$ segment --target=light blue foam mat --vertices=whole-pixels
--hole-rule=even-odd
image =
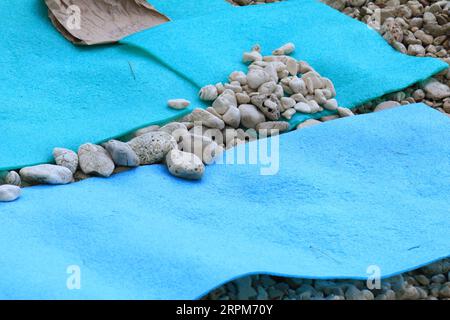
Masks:
[[[261,176],[259,165],[213,165],[208,167],[202,181],[194,182],[173,178],[162,164],[143,167],[105,179],[95,178],[64,186],[41,186],[24,189],[22,198],[15,203],[0,203],[0,298],[7,299],[109,299],[141,298],[146,299],[194,299],[228,280],[248,273],[263,273],[314,278],[346,278],[365,279],[368,266],[375,265],[380,268],[382,276],[389,276],[412,269],[450,255],[450,183],[450,118],[421,104],[405,106],[381,112],[337,120],[280,136],[280,158],[278,175]],[[73,265],[80,267],[81,290],[68,290],[66,269]]]
[[[202,105],[197,98],[198,89],[188,81],[154,60],[144,51],[129,45],[116,45],[89,47],[76,47],[61,36],[54,28],[47,16],[47,9],[43,0],[12,0],[0,2],[0,15],[2,19],[0,50],[0,170],[22,167],[50,161],[53,148],[58,146],[76,149],[86,141],[99,142],[125,134],[135,129],[158,122],[162,123],[184,114],[167,108],[167,99],[181,97],[191,100],[195,106]]]
[[[228,75],[235,70],[248,70],[241,61],[243,51],[248,50],[256,43],[261,44],[264,55],[269,55],[275,49],[287,42],[293,42],[297,48],[294,57],[308,62],[320,73],[333,81],[336,88],[338,101],[342,106],[353,107],[388,93],[402,89],[416,82],[423,80],[448,67],[446,63],[434,58],[421,58],[404,55],[392,48],[376,31],[357,21],[319,2],[310,0],[290,0],[271,4],[234,8],[221,15],[216,8],[219,3],[212,1],[211,15],[187,19],[182,19],[135,34],[122,41],[141,46],[200,86],[226,80]],[[312,115],[304,115],[297,113],[290,122],[292,126],[312,117],[317,118],[331,113],[325,112]]]

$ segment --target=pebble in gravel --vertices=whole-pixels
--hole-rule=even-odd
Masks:
[[[161,162],[169,151],[177,147],[176,141],[169,133],[158,131],[150,132],[135,138],[128,142],[128,144],[138,157],[141,165],[147,165],[156,163]]]
[[[133,150],[127,143],[115,140],[111,140],[103,145],[110,155],[115,165],[120,166],[131,167],[135,167],[139,166],[140,162],[139,158]]]
[[[78,162],[79,162],[77,153],[71,150],[63,148],[54,148],[53,152],[53,156],[56,164],[67,168],[74,174],[76,171],[78,167]]]
[[[20,171],[20,175],[23,180],[29,183],[34,184],[44,184],[59,185],[71,183],[73,180],[73,174],[68,168],[61,166],[49,164],[40,165],[22,168]]]
[[[376,112],[384,110],[393,108],[400,105],[400,103],[396,101],[386,101],[379,104],[375,107],[374,112]]]
[[[21,195],[21,191],[20,187],[13,185],[6,184],[4,185],[0,185],[0,202],[11,202],[17,200],[20,196]]]
[[[201,159],[194,154],[181,151],[176,149],[171,149],[173,150],[169,151],[166,157],[166,162],[168,169],[173,176],[179,177],[184,179],[195,180],[201,179],[205,171],[205,167]]]
[[[81,169],[85,174],[99,176],[104,177],[108,177],[114,172],[115,166],[113,161],[107,151],[101,146],[90,143],[86,143],[81,146],[78,151],[79,163]]]
[[[441,83],[433,78],[423,83],[423,90],[425,91],[426,95],[429,99],[436,100],[444,99],[445,98],[450,97],[450,88],[448,85]]]

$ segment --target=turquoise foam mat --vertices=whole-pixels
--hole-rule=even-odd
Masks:
[[[13,203],[0,203],[0,299],[195,299],[224,282],[248,274],[265,274],[325,279],[345,278],[366,279],[368,266],[377,266],[383,278],[425,265],[450,255],[450,209],[450,118],[419,103],[361,116],[341,119],[281,135],[279,139],[278,174],[261,176],[261,170],[266,164],[209,165],[202,180],[195,182],[182,180],[171,176],[164,165],[140,167],[106,179],[94,178],[63,186],[40,186],[24,189],[22,198]],[[80,290],[69,290],[66,284],[71,275],[65,271],[80,270]],[[270,139],[271,145],[276,146],[277,141]]]

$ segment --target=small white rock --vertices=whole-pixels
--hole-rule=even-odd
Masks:
[[[240,123],[241,117],[239,109],[237,107],[231,106],[228,110],[223,116],[222,118],[225,123],[226,124],[234,128],[238,128]]]
[[[19,174],[15,171],[11,171],[7,173],[4,179],[4,183],[8,185],[21,186],[21,179]]]
[[[435,79],[432,78],[422,84],[424,90],[428,99],[437,100],[443,99],[447,97],[450,97],[450,87],[440,82]]]
[[[131,167],[136,167],[140,165],[140,161],[137,155],[127,143],[115,140],[111,140],[104,144],[105,149],[107,150],[111,157],[114,163],[118,166]]]
[[[338,106],[338,103],[336,99],[328,99],[323,105],[324,108],[332,111],[337,110]]]
[[[244,104],[239,106],[239,108],[241,115],[241,124],[246,128],[255,128],[257,124],[262,123],[260,122],[265,122],[265,117],[263,113],[257,109],[258,108],[253,105],[249,104]]]
[[[272,54],[277,56],[282,55],[288,55],[295,51],[295,45],[292,43],[286,43],[286,44],[277,49],[272,52]]]
[[[71,150],[63,148],[54,148],[53,151],[53,156],[56,164],[67,168],[74,174],[76,171],[78,167],[78,163],[79,161],[77,153]]]
[[[269,74],[264,70],[257,69],[253,69],[248,72],[247,77],[248,86],[253,89],[257,89],[264,83],[268,82],[271,78]]]
[[[20,196],[21,195],[21,191],[20,187],[14,185],[10,185],[6,184],[7,185],[0,185],[0,202],[9,202],[17,200]]]
[[[168,106],[172,108],[177,110],[181,110],[186,108],[190,105],[190,101],[183,99],[172,99],[168,101]]]
[[[218,91],[215,85],[208,85],[201,88],[201,89],[199,93],[200,99],[206,101],[211,101],[215,100],[218,96]]]
[[[139,159],[141,165],[147,165],[156,163],[161,162],[169,151],[177,148],[177,143],[173,137],[169,134],[165,132],[156,131],[158,132],[150,132],[144,135],[135,138],[128,142],[127,143],[133,150],[137,155]]]
[[[47,184],[58,185],[71,183],[73,180],[73,175],[71,171],[67,168],[62,166],[47,164],[43,164],[35,166],[22,168],[20,171],[20,175],[24,181],[31,183]]]
[[[108,177],[114,172],[115,166],[113,161],[107,151],[103,147],[89,143],[87,143],[81,146],[80,146],[78,151],[79,163],[81,169],[85,174],[89,174],[96,175],[104,177]]]
[[[302,102],[297,102],[299,103],[295,104],[294,109],[299,112],[308,114],[312,112],[311,106],[309,104]]]
[[[375,109],[374,108],[374,112],[382,111],[383,110],[390,109],[395,107],[400,106],[400,105],[401,104],[396,101],[386,101],[377,105]]]
[[[201,159],[194,154],[185,152],[179,150],[173,149],[167,154],[166,159],[166,164],[171,174],[184,179],[195,180],[201,179],[205,171],[205,167]]]

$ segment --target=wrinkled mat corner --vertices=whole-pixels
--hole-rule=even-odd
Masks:
[[[183,181],[171,176],[163,165],[141,167],[106,180],[97,178],[59,187],[41,186],[25,189],[20,202],[0,204],[0,297],[8,299],[125,299],[130,298],[153,299],[194,299],[227,280],[249,273],[263,273],[314,278],[366,278],[367,266],[378,265],[383,276],[394,275],[450,255],[449,231],[450,119],[421,103],[356,117],[342,119],[281,135],[279,173],[272,176],[260,176],[258,165],[211,165],[202,182]],[[80,266],[82,290],[67,290],[67,269],[70,265]]]
[[[68,40],[75,44],[90,45],[112,43],[117,41],[133,33],[153,27],[169,21],[169,18],[156,10],[145,0],[117,0],[113,1],[101,0],[92,1],[86,0],[45,0],[48,10],[49,17],[57,30]]]

